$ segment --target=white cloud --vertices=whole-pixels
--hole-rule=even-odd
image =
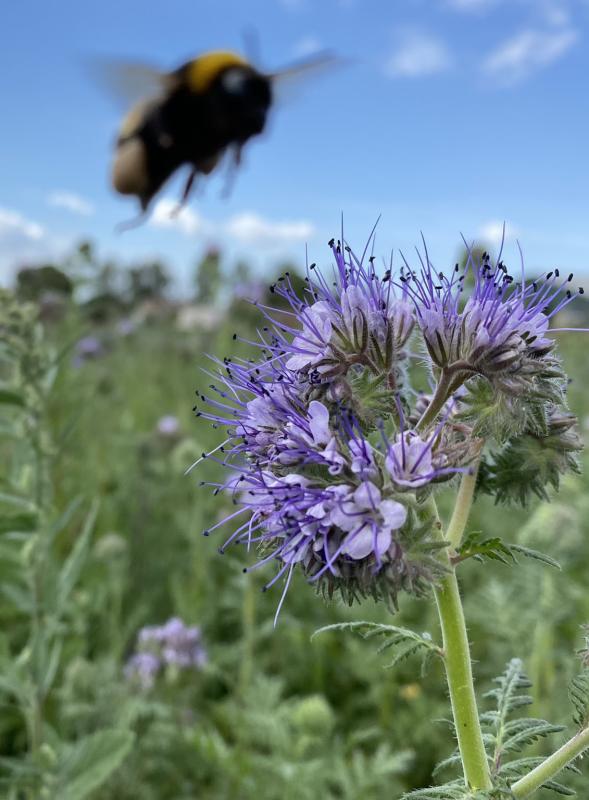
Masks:
[[[59,259],[72,243],[68,240],[60,239],[48,233],[44,227],[35,221],[27,218],[16,210],[0,207],[0,282],[5,283],[12,279],[16,270],[29,263],[48,262]]]
[[[398,46],[385,65],[385,73],[391,77],[417,77],[439,73],[450,68],[452,60],[449,50],[443,41],[423,32],[407,32],[401,39]]]
[[[45,234],[44,228],[37,223],[27,219],[17,212],[9,209],[0,208],[0,240],[4,240],[16,237],[24,240],[35,241],[42,239]]]
[[[484,243],[488,244],[496,248],[500,246],[504,236],[505,242],[516,239],[519,234],[519,230],[511,224],[503,221],[491,220],[481,226],[478,234]]]
[[[188,236],[194,236],[208,232],[210,226],[198,213],[188,206],[183,206],[178,212],[178,204],[170,199],[164,198],[157,202],[149,220],[150,224],[159,228],[176,230]]]
[[[90,202],[76,194],[68,191],[53,191],[47,198],[47,202],[50,206],[62,208],[77,214],[84,216],[91,216],[94,212],[94,207]]]
[[[307,221],[295,221],[273,222],[267,220],[252,212],[244,212],[231,218],[224,226],[225,232],[231,237],[242,243],[264,246],[273,246],[305,241],[313,235],[315,228]]]
[[[225,221],[215,222],[206,219],[189,207],[185,206],[176,215],[177,204],[172,200],[165,198],[156,203],[154,210],[149,220],[149,224],[157,228],[177,231],[188,237],[205,236],[227,237],[241,244],[255,245],[260,247],[271,248],[308,240],[314,234],[314,227],[307,221],[287,221],[273,222],[253,212],[244,212],[233,216]]]
[[[483,72],[505,86],[513,85],[522,81],[535,72],[558,60],[577,42],[578,34],[571,28],[559,28],[554,30],[542,31],[528,28],[505,42],[488,56],[483,63]]]

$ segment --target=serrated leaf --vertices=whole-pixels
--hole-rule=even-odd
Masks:
[[[82,800],[102,784],[121,764],[128,754],[134,742],[134,736],[130,731],[114,730],[103,730],[83,738],[74,744],[67,746],[64,754],[60,757],[57,768],[58,794],[60,800]]]
[[[577,795],[575,791],[571,789],[556,781],[551,780],[546,782],[542,786],[547,789],[554,791],[554,792],[563,796],[572,796]]]
[[[551,724],[542,720],[525,720],[526,726],[515,734],[504,739],[502,746],[502,752],[519,751],[523,746],[532,744],[539,739],[565,730],[564,726]]]
[[[589,723],[589,669],[585,669],[582,673],[576,676],[571,682],[569,688],[569,695],[574,708],[573,721],[581,728],[586,727]]]
[[[550,556],[535,550],[519,545],[505,542],[499,537],[494,537],[483,539],[481,532],[473,532],[466,537],[453,560],[456,564],[472,557],[481,562],[486,559],[498,561],[506,565],[518,564],[517,556],[521,556],[538,561],[561,570],[560,564]]]
[[[561,565],[557,560],[548,555],[527,547],[513,544],[509,546],[512,551],[527,558],[537,560],[555,568],[561,571]]]
[[[424,670],[427,658],[435,655],[442,656],[443,651],[433,640],[430,634],[426,632],[420,634],[412,630],[396,626],[362,621],[360,622],[338,623],[321,628],[314,632],[311,639],[323,633],[338,630],[350,630],[357,633],[365,639],[377,637],[385,637],[386,641],[377,648],[377,655],[389,649],[395,649],[392,660],[385,666],[389,668],[394,666],[402,660],[420,652],[424,660],[422,666]]]

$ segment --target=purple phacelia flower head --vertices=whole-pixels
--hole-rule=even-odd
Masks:
[[[289,304],[297,325],[290,325],[277,318],[266,309],[262,309],[272,325],[272,334],[264,343],[269,352],[282,358],[286,369],[322,381],[327,381],[337,376],[346,376],[357,364],[367,368],[375,375],[385,375],[397,384],[399,370],[406,356],[405,348],[414,326],[415,311],[405,289],[396,290],[391,280],[391,267],[380,278],[376,273],[373,257],[357,257],[351,249],[331,240],[330,245],[335,263],[331,282],[313,264],[308,267],[306,279],[307,287],[301,298],[295,291],[287,273],[271,290]]]
[[[463,469],[461,461],[445,459],[439,452],[443,438],[425,441],[426,456],[418,477],[387,468],[395,453],[394,433],[399,427],[401,404],[398,394],[402,363],[408,355],[405,348],[414,325],[414,305],[403,288],[396,295],[390,269],[379,278],[371,259],[358,258],[347,248],[329,243],[336,262],[332,284],[314,267],[309,267],[304,298],[295,295],[288,276],[273,289],[291,304],[293,325],[274,320],[272,310],[264,309],[270,324],[261,333],[262,360],[224,359],[207,395],[202,394],[198,415],[227,430],[227,437],[216,451],[202,455],[232,469],[227,481],[214,485],[215,492],[228,491],[238,507],[228,519],[238,524],[221,549],[238,542],[261,553],[255,568],[274,560],[279,569],[266,588],[283,578],[286,588],[297,565],[315,585],[330,595],[337,590],[349,601],[367,594],[394,604],[401,588],[420,593],[438,572],[433,559],[422,555],[434,546],[429,525],[424,526],[415,510],[418,492],[420,503],[440,474]],[[405,434],[414,441],[413,453],[419,437],[409,431]],[[391,430],[383,436],[385,422]]]
[[[472,381],[515,396],[520,388],[543,403],[544,382],[560,381],[548,329],[551,318],[569,299],[554,273],[542,285],[513,282],[500,260],[493,267],[486,255],[478,266],[470,258],[466,272],[472,272],[473,287],[465,303],[463,274],[436,275],[426,255],[418,275],[406,266],[395,276],[390,267],[378,276],[372,257],[357,257],[349,248],[333,241],[329,243],[335,263],[331,275],[309,266],[303,296],[296,295],[288,273],[271,289],[290,305],[291,311],[260,306],[267,322],[251,345],[260,348],[260,359],[218,359],[214,381],[200,398],[197,414],[226,432],[222,444],[201,458],[213,460],[231,470],[228,479],[212,484],[215,493],[228,492],[236,508],[229,516],[206,531],[206,535],[229,522],[234,530],[219,550],[241,543],[259,558],[247,571],[274,562],[277,572],[264,588],[283,581],[283,600],[295,568],[328,597],[338,591],[348,603],[368,595],[395,605],[401,589],[420,595],[444,570],[435,554],[440,545],[428,500],[438,486],[471,469],[484,444],[472,419]],[[408,379],[409,337],[421,335],[431,393],[414,392]],[[482,417],[497,416],[494,396],[483,398]],[[524,408],[523,423],[534,413]]]
[[[516,281],[501,260],[501,253],[494,263],[486,252],[480,259],[470,249],[464,270],[457,265],[449,277],[434,270],[426,251],[421,260],[421,268],[415,272],[406,264],[398,280],[414,303],[419,327],[434,365],[455,375],[458,383],[480,374],[500,390],[513,393],[533,391],[535,379],[558,377],[558,362],[550,355],[556,343],[549,333],[550,321],[576,296],[583,293],[583,289],[571,291],[572,274],[562,278],[558,269],[536,280],[526,280],[522,264],[520,281]]]

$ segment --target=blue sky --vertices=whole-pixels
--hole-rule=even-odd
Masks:
[[[4,4],[0,29],[0,94],[3,104],[0,132],[0,281],[5,281],[19,264],[63,252],[84,235],[95,239],[103,256],[117,255],[126,262],[157,255],[167,260],[181,283],[205,247],[214,243],[224,248],[228,263],[243,256],[263,272],[281,258],[303,259],[307,244],[311,260],[327,259],[326,241],[339,230],[342,212],[348,241],[359,248],[380,213],[376,251],[384,254],[397,247],[409,252],[424,231],[433,261],[442,267],[455,259],[461,232],[469,239],[485,238],[492,246],[505,220],[510,241],[518,238],[531,269],[554,267],[589,272],[589,99],[589,0],[169,0],[165,3],[61,0]],[[93,57],[146,61],[167,69],[206,49],[243,48],[245,30],[256,30],[263,67],[272,70],[321,47],[350,59],[347,65],[302,84],[276,107],[267,135],[250,144],[230,199],[222,199],[223,178],[213,177],[174,225],[166,212],[180,190],[179,180],[171,183],[149,224],[119,236],[114,225],[136,213],[132,201],[114,196],[108,186],[110,151],[122,110],[90,78],[84,64]]]

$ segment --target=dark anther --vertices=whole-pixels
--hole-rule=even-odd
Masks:
[[[567,282],[571,282],[572,281],[574,276],[573,277],[573,273],[570,273],[567,280],[569,281]]]
[[[237,335],[235,332],[232,337],[232,338],[234,341],[237,340]]]
[[[333,247],[335,242],[335,239],[333,238],[331,238],[328,243],[329,248],[330,247]]]

